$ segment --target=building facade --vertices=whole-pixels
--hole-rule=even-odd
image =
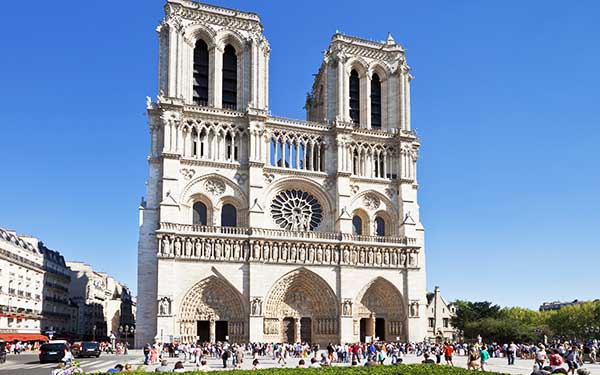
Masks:
[[[40,322],[42,318],[42,301],[44,274],[42,254],[25,239],[20,237],[13,231],[5,230],[0,228],[0,338],[7,340],[35,340],[40,339]]]
[[[82,262],[66,262],[71,270],[71,299],[77,305],[78,319],[78,335],[84,339],[106,339],[113,335],[120,338],[119,327],[127,325],[131,327],[135,327],[135,318],[133,314],[133,304],[131,294],[127,287],[105,273],[94,271],[90,265]]]
[[[416,162],[420,143],[410,124],[410,75],[403,48],[390,36],[382,43],[339,34],[333,36],[306,102],[307,121],[271,116],[268,105],[269,57],[271,52],[258,15],[184,0],[167,0],[164,19],[157,28],[159,43],[159,94],[156,100],[146,99],[151,142],[147,196],[140,207],[140,235],[138,253],[138,293],[136,346],[157,341],[179,340],[187,342],[225,340],[240,342],[354,342],[371,338],[422,341],[427,335],[424,236],[417,200]]]
[[[427,337],[430,341],[435,341],[440,342],[450,340],[448,341],[453,341],[457,339],[457,333],[452,325],[451,320],[456,314],[456,307],[452,304],[446,302],[441,295],[440,288],[436,286],[433,293],[427,293],[427,318],[428,322]]]
[[[41,242],[34,238],[30,238],[30,243],[43,255],[43,267],[44,271],[42,312],[41,329],[42,332],[53,332],[53,337],[70,337],[76,333],[76,327],[73,326],[72,321],[73,307],[70,300],[69,288],[71,279],[70,270],[67,266],[63,256],[59,252],[49,249]]]

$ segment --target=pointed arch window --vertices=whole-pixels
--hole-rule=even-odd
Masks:
[[[376,235],[379,236],[385,236],[385,222],[383,218],[379,217],[378,216],[375,220],[375,227]]]
[[[201,202],[195,202],[193,205],[193,224],[200,225],[207,225],[207,208],[205,204]]]
[[[353,232],[354,235],[361,235],[363,234],[362,227],[363,229],[363,224],[362,220],[359,216],[355,215],[352,220]]]
[[[231,204],[226,204],[222,206],[221,215],[221,226],[226,227],[236,227],[237,225],[237,211],[235,207]]]
[[[371,86],[371,128],[377,129],[381,129],[381,117],[382,119],[381,110],[381,82],[379,77],[377,73],[372,75]]]
[[[350,116],[352,121],[356,124],[360,124],[360,79],[357,71],[353,69],[350,74],[349,83],[349,98]]]
[[[208,93],[209,71],[209,64],[208,45],[201,39],[196,42],[194,50],[193,67],[193,100],[194,104],[207,106],[208,102]]]
[[[233,109],[237,109],[237,57],[235,48],[231,45],[228,44],[225,48],[223,55],[222,84],[222,98],[223,108]]]

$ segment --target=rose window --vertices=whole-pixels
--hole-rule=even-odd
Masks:
[[[299,231],[311,231],[316,229],[321,223],[323,214],[321,206],[317,199],[310,194],[299,190],[285,190],[278,193],[273,200],[271,207],[272,216],[276,224],[283,229]]]

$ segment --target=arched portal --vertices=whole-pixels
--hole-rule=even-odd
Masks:
[[[179,320],[181,337],[183,342],[196,342],[197,338],[201,341],[223,341],[227,339],[231,342],[247,342],[247,313],[242,296],[237,290],[226,281],[216,276],[210,276],[197,283],[187,292],[182,301]]]
[[[393,341],[397,340],[406,341],[406,334],[407,316],[405,308],[404,298],[397,288],[390,282],[382,277],[378,277],[365,286],[358,295],[356,299],[355,320],[355,324],[359,324],[359,330],[360,340],[364,342],[367,335],[382,340]]]
[[[266,306],[264,315],[265,321],[265,337],[266,341],[287,342],[293,337],[293,342],[304,342],[324,344],[331,342],[337,342],[339,337],[338,300],[330,286],[318,275],[306,269],[302,268],[288,273],[275,282],[266,299]]]

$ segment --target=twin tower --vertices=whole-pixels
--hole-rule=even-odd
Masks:
[[[271,116],[268,105],[270,48],[258,15],[184,0],[167,0],[164,19],[157,28],[159,39],[159,93],[156,100],[147,99],[151,141],[147,195],[140,208],[140,236],[138,252],[138,308],[136,346],[157,342],[229,341],[234,342],[354,342],[372,339],[421,341],[425,336],[425,269],[424,236],[417,200],[416,162],[420,143],[410,125],[410,76],[403,49],[390,35],[381,43],[335,33],[306,101],[307,121]]]

